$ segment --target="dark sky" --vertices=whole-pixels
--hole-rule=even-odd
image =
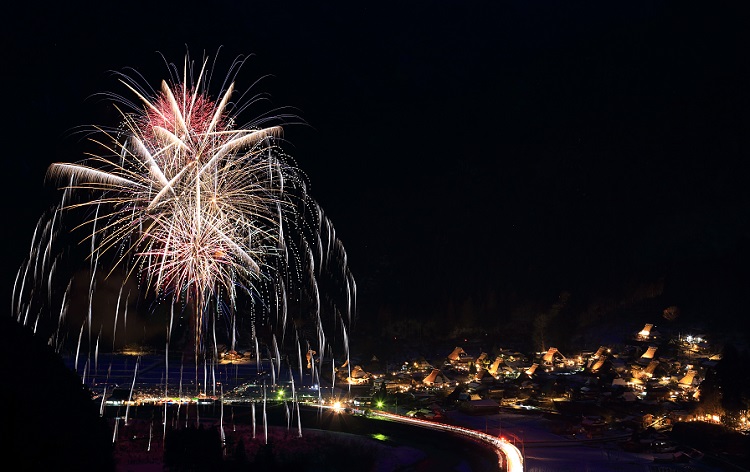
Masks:
[[[749,116],[748,17],[740,2],[670,2],[470,1],[388,2],[221,2],[73,7],[67,2],[25,8],[3,30],[4,143],[7,214],[4,266],[10,282],[25,253],[36,218],[48,202],[43,175],[50,162],[79,160],[84,148],[68,131],[107,116],[101,103],[88,97],[117,86],[107,71],[133,67],[155,85],[167,74],[159,53],[179,64],[187,48],[195,58],[219,52],[225,63],[240,54],[254,54],[238,78],[242,88],[267,75],[257,87],[270,94],[274,106],[294,106],[310,126],[290,126],[285,133],[293,147],[288,149],[309,177],[313,196],[321,202],[347,249],[359,290],[361,315],[373,319],[382,309],[425,318],[470,298],[554,299],[563,289],[583,298],[661,279],[672,289],[668,302],[701,310],[743,309],[747,283],[750,194],[747,181]]]

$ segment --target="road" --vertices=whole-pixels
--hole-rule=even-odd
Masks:
[[[518,448],[506,440],[486,433],[463,427],[398,415],[380,411],[376,411],[372,413],[374,416],[431,429],[444,431],[474,438],[489,444],[497,450],[501,468],[508,472],[523,472],[523,458],[521,453]]]
[[[479,440],[488,444],[494,448],[498,454],[500,469],[507,472],[521,472],[524,470],[523,465],[523,456],[517,447],[503,438],[491,435],[483,432],[468,428],[394,414],[379,410],[372,410],[370,414],[373,417],[439,431],[443,431],[468,437]],[[326,406],[326,408],[336,409],[340,407],[334,406]]]

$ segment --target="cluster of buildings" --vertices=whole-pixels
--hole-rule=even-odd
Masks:
[[[180,372],[175,368],[169,381],[174,401],[186,401],[179,392],[195,390],[195,385],[214,385],[214,391],[208,391],[194,400],[211,400],[223,395],[224,401],[288,400],[292,395],[299,400],[313,402],[324,400],[347,402],[356,409],[377,408],[429,419],[441,419],[447,410],[456,409],[472,414],[494,414],[505,408],[549,412],[561,421],[563,432],[596,434],[616,426],[633,430],[668,429],[677,421],[721,422],[721,413],[701,408],[701,387],[707,375],[720,361],[719,347],[711,344],[705,335],[699,333],[662,335],[653,324],[646,324],[639,330],[626,334],[620,343],[600,346],[595,350],[570,353],[549,345],[545,350],[528,354],[506,349],[483,350],[479,345],[466,340],[464,344],[447,346],[443,354],[382,361],[376,356],[351,361],[341,366],[316,366],[318,373],[330,375],[329,382],[317,383],[312,366],[318,362],[314,351],[307,352],[307,366],[294,381],[281,379],[270,369],[259,369],[251,354],[228,352],[222,358],[221,367],[210,374],[214,379],[194,379],[193,383],[173,377]],[[129,379],[117,383],[131,387],[105,388],[106,404],[164,400],[166,386],[164,377],[132,391],[133,373]],[[744,415],[737,424],[746,429],[749,419]],[[143,365],[141,371],[152,370]]]
[[[463,346],[455,346],[444,355],[429,360],[419,357],[384,364],[376,357],[357,363],[350,369],[339,369],[337,383],[348,384],[359,406],[380,404],[386,408],[396,408],[395,402],[400,402],[399,413],[428,418],[439,418],[447,408],[456,408],[475,415],[497,413],[502,407],[548,411],[568,420],[568,430],[596,434],[615,425],[637,430],[669,428],[675,421],[721,421],[717,414],[703,412],[700,407],[701,384],[710,370],[715,368],[720,359],[719,349],[699,333],[662,336],[650,323],[615,346],[601,346],[596,350],[571,353],[563,352],[554,347],[529,355],[509,350],[467,352]]]

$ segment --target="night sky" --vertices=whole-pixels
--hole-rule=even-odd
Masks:
[[[664,306],[677,305],[688,320],[732,319],[744,327],[749,277],[750,191],[747,184],[750,130],[748,16],[740,2],[580,2],[470,1],[388,2],[222,2],[72,7],[70,3],[26,7],[2,29],[6,224],[3,232],[5,293],[9,295],[16,269],[24,258],[37,217],[53,201],[43,176],[50,162],[82,160],[86,145],[69,131],[115,117],[104,103],[90,96],[118,87],[109,71],[133,67],[155,86],[167,75],[161,56],[180,64],[187,49],[195,60],[218,53],[224,66],[238,55],[253,54],[237,79],[244,90],[263,77],[255,90],[270,94],[270,107],[290,107],[309,124],[287,126],[288,151],[310,178],[311,192],[331,219],[346,248],[358,287],[362,328],[399,317],[446,322],[462,317],[462,307],[475,306],[483,319],[508,320],[524,306],[550,307],[568,292],[573,314],[588,310],[597,299],[621,307],[628,300],[653,298],[656,319]]]

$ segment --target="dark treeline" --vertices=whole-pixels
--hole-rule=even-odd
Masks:
[[[89,390],[83,385],[79,376],[65,366],[64,362],[42,338],[34,335],[31,329],[16,323],[11,317],[4,317],[0,323],[0,331],[4,339],[0,343],[0,368],[5,378],[0,392],[0,404],[4,405],[0,429],[2,431],[4,460],[10,464],[21,464],[21,470],[74,470],[82,472],[106,472],[115,470],[112,439],[112,432],[104,419],[100,415]]]

